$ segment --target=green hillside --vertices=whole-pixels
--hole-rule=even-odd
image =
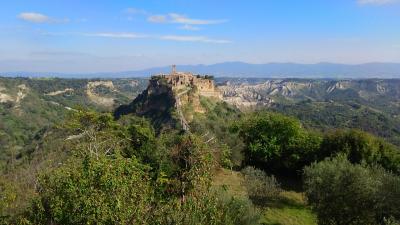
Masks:
[[[0,78],[0,164],[2,168],[7,161],[19,159],[26,150],[27,146],[36,138],[39,138],[44,131],[49,128],[59,124],[65,117],[69,113],[78,107],[92,108],[98,111],[111,111],[116,106],[128,102],[132,99],[144,89],[147,81],[134,79],[113,80],[113,88],[99,84],[92,90],[98,98],[112,99],[114,105],[103,104],[96,99],[90,98],[87,93],[88,87],[88,83],[100,80],[68,79],[59,79],[55,78],[41,79],[17,78]]]

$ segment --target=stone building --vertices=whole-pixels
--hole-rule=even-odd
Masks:
[[[160,77],[165,79],[168,85],[172,85],[171,86],[173,90],[179,92],[179,90],[184,90],[188,88],[195,88],[199,95],[210,97],[215,97],[219,99],[222,97],[219,91],[215,86],[213,78],[208,76],[195,75],[189,72],[177,72],[175,64],[174,66],[173,64],[171,74],[160,74],[155,77]]]

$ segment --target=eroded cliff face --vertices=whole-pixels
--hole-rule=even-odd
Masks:
[[[157,116],[165,114],[169,114],[173,108],[175,104],[175,100],[174,93],[171,87],[167,85],[163,80],[157,79],[152,78],[149,82],[147,89],[137,96],[130,104],[126,105],[122,105],[118,107],[115,111],[115,116],[118,118],[124,115],[133,113],[139,116],[145,116],[150,117]]]
[[[206,111],[201,105],[200,100],[201,96],[210,98],[221,99],[220,92],[216,89],[212,80],[185,73],[174,73],[176,74],[154,76],[150,79],[149,84],[146,90],[136,98],[133,102],[128,105],[123,105],[117,108],[115,112],[115,117],[118,118],[124,115],[132,113],[139,116],[144,116],[150,118],[156,126],[175,126],[175,124],[179,124],[185,129],[189,129],[188,124],[192,119],[194,113],[205,113]]]
[[[222,92],[223,100],[240,108],[268,107],[275,103],[295,102],[307,100],[316,101],[323,101],[328,100],[356,98],[361,100],[372,101],[383,97],[388,98],[393,98],[394,103],[400,96],[399,80],[380,80],[376,79],[364,80],[323,80],[287,79],[283,80],[279,79],[272,79],[257,83],[237,82],[227,82],[217,88]]]

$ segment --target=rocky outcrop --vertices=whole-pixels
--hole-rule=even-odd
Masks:
[[[99,105],[105,106],[108,107],[112,107],[114,104],[114,99],[110,97],[101,96],[99,93],[96,93],[95,88],[101,86],[102,86],[109,89],[111,92],[115,91],[115,89],[112,81],[94,81],[92,82],[88,82],[86,88],[86,94],[90,100]]]
[[[67,89],[55,91],[44,94],[47,96],[55,96],[67,93],[71,93],[75,91],[74,90],[73,88],[65,88]]]
[[[182,129],[186,131],[190,131],[189,124],[194,112],[195,113],[204,113],[207,111],[200,105],[200,100],[201,96],[210,98],[221,99],[221,95],[219,91],[214,85],[214,81],[207,77],[195,76],[190,73],[183,73],[174,71],[168,75],[163,74],[152,77],[146,90],[136,98],[133,102],[128,105],[123,105],[117,108],[115,112],[115,117],[118,118],[124,115],[132,113],[141,116],[145,116],[149,118],[158,126],[168,124],[172,126],[179,124]],[[186,111],[190,111],[190,115],[187,115]]]
[[[272,79],[255,82],[249,82],[241,80],[226,82],[218,87],[223,95],[223,100],[240,108],[268,107],[275,103],[281,103],[286,101],[291,102],[295,102],[307,100],[323,101],[347,98],[359,98],[367,101],[382,97],[398,99],[400,96],[400,80],[380,80],[376,79],[364,80],[318,80],[296,79],[288,79],[284,80],[278,79]]]

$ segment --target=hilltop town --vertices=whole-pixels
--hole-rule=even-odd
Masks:
[[[148,87],[133,102],[128,105],[122,105],[116,109],[115,114],[117,118],[123,115],[133,113],[151,118],[157,118],[156,124],[170,124],[167,126],[173,126],[178,122],[183,130],[190,131],[189,123],[193,119],[194,113],[205,113],[206,111],[201,103],[201,98],[208,98],[217,101],[222,101],[222,95],[214,83],[213,77],[208,75],[196,75],[189,72],[178,72],[174,64],[170,73],[168,74],[158,74],[151,77]],[[171,113],[175,111],[175,115]]]
[[[178,72],[176,69],[176,65],[172,65],[172,70],[170,74],[159,74],[152,77],[152,80],[163,80],[171,87],[173,91],[177,94],[181,93],[183,91],[193,90],[193,92],[206,97],[214,97],[218,99],[222,98],[220,91],[216,87],[214,83],[213,76],[205,75],[204,76],[200,75],[195,75],[190,72]]]

